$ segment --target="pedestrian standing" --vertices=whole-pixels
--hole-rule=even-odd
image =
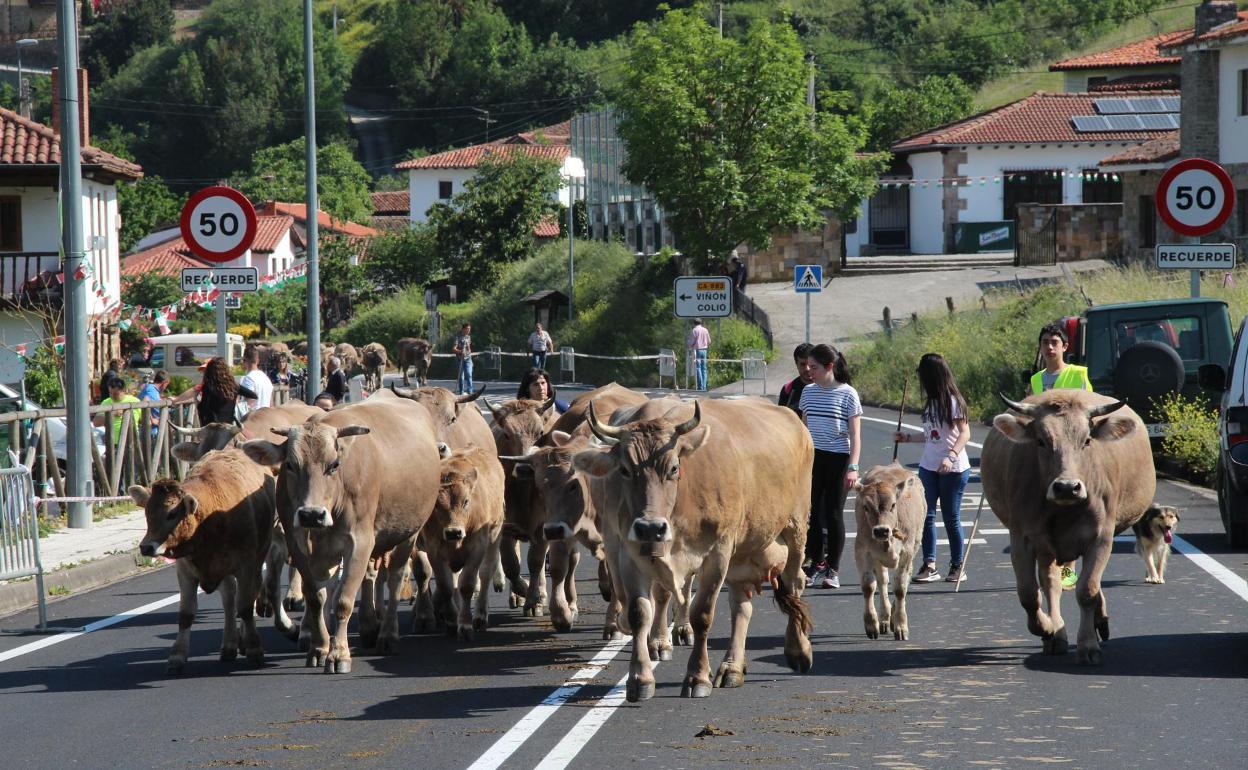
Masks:
[[[711,342],[710,335],[701,318],[694,318],[692,327],[687,339],[687,348],[689,356],[696,361],[696,389],[700,391],[707,391],[707,369],[708,353]]]
[[[922,435],[899,431],[894,434],[895,440],[902,442],[924,442],[924,451],[920,461],[919,476],[925,492],[927,511],[922,540],[924,564],[912,580],[922,583],[939,581],[942,577],[936,567],[936,508],[939,503],[950,547],[950,567],[944,579],[949,582],[961,582],[967,578],[963,570],[964,541],[960,516],[962,497],[970,475],[970,462],[965,449],[970,437],[966,402],[945,359],[937,353],[927,353],[920,359],[917,375],[927,398],[922,413],[924,431]]]
[[[154,375],[144,375],[143,379],[144,383],[139,392],[138,399],[145,401],[157,401],[162,400],[170,379],[167,370],[158,370]],[[158,429],[161,419],[162,409],[154,407],[149,409],[150,417],[151,434],[154,439],[157,435]]]
[[[131,403],[139,403],[138,398],[126,392],[126,383],[120,376],[113,376],[105,384],[107,391],[109,395],[101,402],[102,406]],[[135,429],[139,429],[139,409],[121,410],[111,413],[112,431],[112,442],[119,442],[121,426],[126,413],[131,415]],[[94,422],[97,425],[102,425],[105,418],[105,413],[96,414]]]
[[[473,389],[472,372],[473,374],[472,352],[471,323],[464,323],[454,341],[452,352],[457,356],[458,366],[457,389],[459,394],[471,393]]]
[[[246,372],[241,381],[242,385],[257,394],[256,398],[247,400],[249,410],[270,407],[272,403],[273,385],[270,379],[259,367],[259,350],[255,345],[251,345],[244,351],[243,364]]]
[[[845,542],[844,504],[848,489],[857,483],[861,445],[861,416],[863,412],[858,392],[852,387],[849,369],[843,354],[825,343],[812,347],[808,358],[811,380],[801,391],[799,405],[815,448],[812,473],[810,522],[807,541],[807,553],[812,565],[807,587],[839,588],[839,566]]]
[[[797,345],[793,352],[794,363],[798,373],[796,377],[781,388],[777,403],[798,412],[801,393],[804,388],[810,381],[810,369],[808,359],[810,351],[814,346],[809,343],[802,343]]]
[[[748,275],[747,267],[737,254],[735,248],[733,254],[730,260],[733,283],[737,291],[744,292],[746,286]]]
[[[536,322],[534,331],[528,337],[528,347],[531,355],[533,368],[545,370],[547,354],[554,349],[554,342],[548,333],[543,328],[542,323]]]
[[[198,401],[196,407],[200,425],[205,426],[212,422],[229,424],[240,420],[236,402],[240,396],[246,398],[257,398],[256,394],[248,388],[239,385],[234,379],[224,358],[220,357],[213,357],[199,367],[204,373],[202,381],[198,389],[188,389],[187,393],[175,399],[175,403],[191,399],[198,395]]]
[[[337,356],[331,356],[328,360],[329,371],[326,381],[325,392],[330,394],[334,399],[335,404],[342,403],[348,390],[346,377],[342,367],[341,359]]]

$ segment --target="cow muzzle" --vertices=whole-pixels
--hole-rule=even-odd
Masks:
[[[326,529],[332,526],[333,520],[331,515],[327,508],[320,506],[304,506],[296,510],[296,521],[299,526],[306,529]]]
[[[892,531],[890,527],[884,526],[877,526],[872,528],[872,536],[877,540],[882,541],[886,541],[890,538]]]
[[[1074,504],[1087,500],[1087,492],[1086,487],[1080,479],[1054,479],[1049,486],[1047,495],[1048,501],[1060,504]]]
[[[446,542],[458,542],[464,540],[466,536],[465,530],[461,527],[446,527],[443,531],[443,537]]]
[[[140,544],[139,549],[142,556],[149,557],[156,557],[162,555],[165,549],[163,543],[154,543],[150,541],[145,541]]]
[[[570,527],[565,522],[557,522],[555,523],[546,523],[543,528],[543,535],[546,540],[551,541],[561,541],[571,537],[573,533]]]
[[[638,517],[633,522],[629,536],[632,541],[643,543],[657,543],[670,541],[672,536],[669,524],[665,519],[655,519]]]

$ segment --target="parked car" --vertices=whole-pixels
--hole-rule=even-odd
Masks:
[[[1212,409],[1223,397],[1222,388],[1201,375],[1202,367],[1212,364],[1223,365],[1230,358],[1233,334],[1227,302],[1218,299],[1194,298],[1111,304],[1088,308],[1082,316],[1061,319],[1071,341],[1070,362],[1086,366],[1094,391],[1123,400],[1142,417],[1153,440],[1161,440],[1168,428],[1157,402],[1172,394],[1206,403]]]
[[[217,337],[215,333],[188,333],[164,335],[152,338],[150,351],[147,357],[137,356],[130,361],[131,369],[167,370],[170,375],[184,376],[198,383],[202,376],[198,369],[202,363],[217,355]],[[237,334],[227,334],[228,364],[232,367],[241,363],[244,349],[243,338]]]
[[[1219,446],[1216,474],[1216,484],[1220,513],[1230,546],[1239,548],[1248,547],[1248,317],[1241,323],[1225,369],[1220,363],[1202,367],[1201,378],[1209,387],[1223,389],[1218,422]]]
[[[48,432],[53,454],[63,468],[67,457],[67,427],[65,418],[46,418],[44,430]],[[0,414],[41,409],[39,405],[27,399],[19,392],[8,386],[0,385]],[[9,430],[0,430],[0,460],[4,466],[8,466],[7,451],[10,447],[11,436]],[[105,452],[105,433],[103,427],[93,426],[94,441],[102,457]],[[28,441],[32,427],[31,421],[25,420],[23,426],[23,446]]]

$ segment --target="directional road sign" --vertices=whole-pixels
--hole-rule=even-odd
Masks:
[[[223,186],[212,186],[200,190],[190,197],[181,212],[181,234],[188,247],[198,256],[213,263],[225,263],[237,258],[250,248],[256,233],[257,221],[254,207],[242,192]]]
[[[242,267],[240,268],[183,268],[181,272],[181,287],[183,292],[188,293],[204,290],[218,289],[225,293],[258,291],[259,285],[258,269],[254,267]]]
[[[731,316],[733,287],[731,278],[726,276],[688,276],[674,279],[674,315],[683,318],[718,318]]]
[[[1161,269],[1218,270],[1233,270],[1236,262],[1236,248],[1234,244],[1168,244],[1156,246],[1157,267]]]
[[[794,290],[800,294],[821,293],[823,284],[822,279],[822,265],[816,264],[812,265],[795,265],[794,282]]]
[[[1174,164],[1164,173],[1158,184],[1155,200],[1159,216],[1174,232],[1189,236],[1199,236],[1214,232],[1224,225],[1233,212],[1235,203],[1235,189],[1229,174],[1218,164],[1202,158],[1189,158]]]

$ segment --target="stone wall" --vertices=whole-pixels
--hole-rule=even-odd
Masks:
[[[955,226],[960,220],[961,212],[967,209],[968,205],[966,198],[959,194],[960,186],[944,183],[942,187],[943,198],[942,202],[945,252],[952,253],[956,251],[954,239]],[[960,149],[949,149],[942,152],[943,176],[945,180],[957,179],[959,183],[964,183],[968,177],[962,176],[960,169],[968,162],[968,154],[965,148]]]
[[[1020,232],[1038,233],[1046,227],[1052,227],[1055,218],[1057,262],[1097,259],[1116,261],[1121,260],[1124,219],[1124,204],[1018,204],[1018,225]]]
[[[792,281],[796,264],[821,264],[828,273],[840,270],[842,250],[841,222],[829,214],[823,227],[816,231],[773,231],[770,248],[756,251],[743,244],[737,248],[738,254],[746,263],[750,282],[767,282]]]
[[[1183,85],[1181,96],[1180,130],[1182,153],[1184,157],[1202,157],[1214,159],[1219,158],[1219,127],[1218,123],[1219,55],[1217,50],[1184,52],[1181,67],[1181,81]]]

